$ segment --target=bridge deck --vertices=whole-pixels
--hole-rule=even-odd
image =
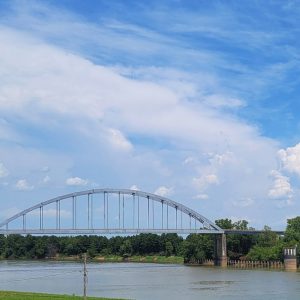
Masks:
[[[11,234],[20,234],[24,235],[28,234],[49,235],[98,235],[115,234],[113,235],[122,234],[120,235],[129,234],[153,233],[155,234],[171,233],[184,234],[223,234],[221,233],[230,234],[238,234],[249,235],[260,234],[266,232],[263,230],[230,230],[218,231],[206,229],[118,229],[113,228],[109,229],[28,229],[24,230],[20,229],[0,229],[0,234],[6,235]],[[284,235],[285,231],[270,231],[280,235]]]
[[[263,230],[243,230],[229,229],[225,229],[224,232],[226,234],[236,234],[251,235],[264,233],[267,231]],[[282,231],[272,230],[269,232],[273,232],[279,235],[284,235],[285,233],[285,231]]]
[[[203,229],[118,229],[112,228],[114,229],[28,229],[24,230],[20,229],[0,229],[0,233],[5,235],[10,234],[42,234],[51,235],[49,234],[58,235],[65,235],[63,234],[72,235],[89,235],[122,234],[135,234],[148,233],[161,234],[166,233],[189,234],[195,233],[200,234],[219,234],[221,233],[213,230]]]

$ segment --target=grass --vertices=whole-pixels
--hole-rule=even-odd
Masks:
[[[0,291],[0,299],[17,300],[48,300],[46,299],[53,300],[78,300],[84,298],[81,296],[59,295],[52,294],[36,293],[22,292],[4,291]],[[89,297],[87,297],[87,299],[92,300],[108,300],[109,298]]]
[[[174,256],[168,256],[170,257],[162,256],[157,256],[153,255],[155,256],[133,256],[128,258],[128,261],[133,262],[155,263],[159,263],[164,264],[164,263],[168,264],[183,264],[183,259],[182,257]]]
[[[109,262],[131,262],[146,263],[150,263],[171,264],[183,264],[184,260],[183,257],[175,256],[169,256],[169,257],[157,255],[142,256],[138,255],[131,256],[124,259],[123,257],[115,255],[108,255],[106,256],[96,256],[96,257],[92,259],[92,261]]]
[[[146,256],[136,255],[130,257],[124,258],[122,256],[114,255],[98,255],[93,258],[89,261],[96,262],[125,262],[144,263],[148,263],[171,264],[181,264],[185,263],[183,257],[177,256],[168,256],[168,257],[160,255],[150,255]],[[50,260],[61,261],[82,261],[82,259],[78,256],[62,256],[62,255],[55,258],[51,258]],[[23,260],[28,260],[29,259],[23,258]],[[0,256],[0,260],[3,259]],[[19,260],[22,260],[20,257]]]

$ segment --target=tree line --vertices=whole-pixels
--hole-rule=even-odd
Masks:
[[[184,238],[175,234],[141,234],[133,236],[117,236],[109,238],[102,236],[44,236],[0,235],[0,257],[6,259],[40,259],[57,257],[62,256],[80,256],[84,253],[88,253],[89,257],[115,255],[126,257],[134,255],[139,255],[143,256],[150,255],[177,256],[183,257],[185,262],[190,263],[200,263],[206,259],[214,259],[214,235],[191,234]],[[229,259],[266,260],[283,260],[283,247],[298,245],[300,240],[300,217],[287,220],[286,234],[282,237],[271,231],[269,227],[265,226],[263,233],[256,235],[227,234],[227,248]],[[229,219],[216,220],[216,224],[223,229],[237,229],[242,230],[253,229],[248,227],[248,222],[244,220],[234,222]]]

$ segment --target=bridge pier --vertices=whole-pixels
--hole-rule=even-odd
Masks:
[[[286,271],[296,271],[297,269],[297,248],[295,247],[292,247],[288,248],[284,248],[284,266]]]
[[[215,235],[215,249],[214,247],[215,253],[215,266],[227,267],[227,251],[226,236],[223,232],[223,234],[219,234]]]

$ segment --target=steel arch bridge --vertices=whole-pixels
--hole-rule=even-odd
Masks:
[[[195,211],[182,204],[161,196],[137,190],[123,189],[95,189],[72,193],[60,196],[37,204],[20,212],[0,223],[0,234],[67,234],[71,235],[80,234],[109,234],[170,233],[186,234],[197,233],[222,234],[224,231],[214,223]]]

